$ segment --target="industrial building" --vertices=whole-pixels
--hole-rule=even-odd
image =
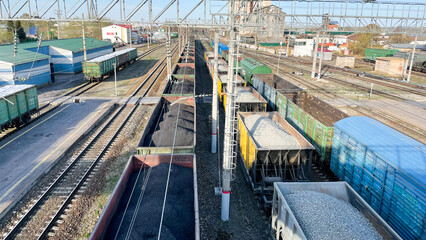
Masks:
[[[82,71],[82,61],[84,61],[84,57],[83,42],[82,38],[74,38],[70,39],[66,39],[45,41],[39,46],[37,42],[31,42],[18,44],[17,54],[13,54],[15,47],[11,44],[0,46],[0,85],[17,84],[26,84],[43,85],[51,82],[51,74],[74,74]],[[86,38],[86,43],[87,59],[91,59],[113,52],[112,44],[107,42],[91,38]]]
[[[132,37],[132,42],[136,42],[140,41],[140,37],[137,32],[136,30],[131,30],[133,25],[120,25],[112,24],[114,25],[107,26],[102,28],[102,39],[108,41],[112,43],[130,43],[130,31],[132,32],[131,38]]]

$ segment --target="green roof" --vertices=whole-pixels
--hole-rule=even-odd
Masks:
[[[64,39],[43,41],[41,46],[50,46],[59,48],[67,50],[74,52],[78,52],[83,51],[83,42],[82,38],[72,38],[68,39]],[[102,47],[111,46],[114,44],[108,42],[92,38],[86,38],[86,49],[89,50]],[[29,42],[20,44],[18,44],[24,46],[24,48],[30,48],[37,47],[37,42]]]
[[[0,45],[0,61],[19,64],[28,62],[32,62],[34,60],[38,60],[50,58],[50,56],[44,54],[38,53],[36,57],[36,52],[29,51],[25,49],[34,48],[38,47],[38,42],[35,41],[33,42],[18,43],[18,52],[15,60],[13,52],[14,47],[13,44]],[[50,46],[59,48],[67,50],[74,52],[78,52],[83,51],[83,42],[82,38],[73,38],[69,39],[64,39],[43,41],[41,46]],[[111,46],[113,45],[108,42],[92,38],[86,38],[86,49],[89,50],[102,47]]]
[[[19,64],[46,59],[50,58],[50,56],[43,54],[30,51],[24,49],[20,46],[18,44],[18,50],[15,58],[14,55],[14,46],[11,44],[7,45],[0,46],[0,61],[4,61],[4,62]]]

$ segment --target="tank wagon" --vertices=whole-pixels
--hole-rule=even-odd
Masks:
[[[115,52],[99,57],[93,59],[82,63],[83,69],[83,74],[86,80],[93,81],[98,81],[103,80],[104,76],[108,76],[114,72],[114,64],[116,64],[117,71],[121,67],[122,67],[131,63],[134,62],[137,57],[137,48],[129,48]]]
[[[135,220],[137,223],[130,232],[130,238],[135,239],[146,239],[155,234],[156,239],[159,231],[167,178],[170,161],[172,170],[170,175],[169,186],[165,208],[161,234],[161,239],[175,239],[196,240],[200,239],[198,201],[196,163],[196,158],[194,154],[177,154],[169,155],[143,155],[131,156],[120,178],[89,239],[110,239],[115,237],[118,239],[124,239],[131,225],[133,214],[137,208],[137,212]],[[148,170],[150,173],[140,205],[137,204],[144,180],[143,176],[147,175]],[[135,192],[131,195],[133,188]],[[138,179],[138,172],[141,173]]]
[[[382,49],[372,48],[368,48],[364,50],[365,57],[364,60],[367,61],[374,62],[376,61],[376,57],[393,57],[394,53],[400,50],[390,49]]]
[[[22,124],[30,120],[32,114],[38,112],[39,104],[38,99],[37,90],[35,85],[7,85],[0,88],[0,132],[10,127],[18,127]]]
[[[412,69],[416,71],[421,71],[426,72],[426,53],[415,53],[414,58],[413,68]],[[406,59],[406,62],[407,70],[410,65],[411,61],[411,53],[399,51],[398,51],[393,54],[394,57]]]
[[[359,235],[366,239],[370,239],[371,235],[387,240],[397,240],[401,238],[346,182],[321,182],[299,183],[288,183],[280,182],[274,184],[274,191],[272,209],[271,226],[274,233],[273,238],[277,240],[287,240],[294,239],[307,240],[313,232],[319,232],[324,239],[338,239],[343,233],[347,239]],[[322,220],[310,222],[305,220],[307,216],[299,211],[303,205],[305,201],[308,208],[314,208],[316,214],[314,217]],[[319,196],[323,199],[328,201],[319,201],[317,197],[313,203],[309,202],[305,199],[299,199],[306,194],[311,194],[311,196]],[[332,202],[342,203],[343,207],[334,212],[328,205]],[[334,217],[341,214],[341,221],[335,224],[331,224],[326,218]],[[354,218],[354,214],[343,214],[344,210],[353,213],[361,213],[363,217]],[[322,222],[329,225],[325,229],[318,231]],[[351,207],[345,206],[344,202],[348,203]],[[338,208],[334,204],[331,208]],[[367,226],[369,221],[372,226]],[[342,227],[342,225],[350,227],[348,228]],[[300,202],[296,202],[298,197]],[[317,235],[316,237],[321,238]]]
[[[345,118],[335,123],[331,164],[331,170],[341,179],[349,183],[376,212],[384,219],[405,239],[424,239],[426,235],[425,229],[426,209],[426,168],[425,145],[371,118],[359,116]]]
[[[269,67],[262,63],[252,58],[243,58],[239,63],[239,73],[243,78],[245,81],[251,85],[253,85],[253,75],[256,74],[270,74],[273,72],[272,71]]]
[[[309,180],[312,156],[314,151],[313,146],[277,112],[238,112],[238,128],[237,139],[239,152],[239,156],[245,169],[246,176],[254,191],[261,193],[263,199],[266,204],[270,203],[270,197],[273,191],[273,183],[283,181],[304,181]]]

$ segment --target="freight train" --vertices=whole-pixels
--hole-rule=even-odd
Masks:
[[[86,61],[82,63],[83,71],[84,78],[89,81],[101,81],[106,76],[111,75],[114,71],[114,69],[118,70],[122,67],[126,66],[135,61],[137,57],[137,48],[128,48],[123,50],[118,51],[99,57]]]
[[[181,57],[173,72],[171,80],[167,82],[161,98],[155,106],[153,113],[148,120],[136,149],[138,154],[130,157],[118,183],[96,225],[90,239],[110,239],[112,235],[119,239],[127,237],[137,239],[151,238],[158,235],[161,224],[161,239],[200,239],[198,204],[197,178],[195,149],[196,139],[196,115],[194,45],[186,45],[181,53]],[[170,183],[165,204],[164,218],[162,218],[163,201],[166,194],[164,190]],[[138,225],[133,228],[131,223],[137,219]],[[137,203],[140,194],[144,195],[141,201]],[[133,217],[133,212],[139,213]]]
[[[426,218],[426,198],[425,194],[426,184],[426,170],[424,153],[426,149],[425,145],[410,138],[373,119],[366,117],[350,117],[343,112],[306,92],[280,77],[273,74],[254,73],[248,69],[254,66],[262,66],[264,73],[267,66],[255,60],[249,59],[250,64],[241,64],[242,71],[237,72],[247,81],[247,86],[251,86],[267,101],[268,109],[278,113],[270,113],[266,112],[261,114],[277,114],[301,133],[316,149],[314,161],[325,170],[329,170],[342,180],[346,181],[395,231],[405,239],[422,239],[426,237],[424,222]],[[261,191],[266,190],[265,186],[271,187],[271,183],[283,181],[301,181],[301,178],[291,179],[283,179],[281,169],[290,165],[280,163],[285,161],[272,161],[276,155],[271,151],[262,152],[254,143],[248,144],[246,142],[255,142],[255,138],[248,132],[243,120],[248,113],[239,113],[239,154],[247,173],[249,181],[253,187],[259,186]],[[268,167],[274,169],[279,175],[265,175],[265,165],[261,163],[267,163]],[[205,54],[207,59],[212,54]],[[259,157],[265,160],[256,161]],[[305,169],[299,166],[298,171]],[[245,57],[239,61],[243,62]],[[222,54],[227,53],[222,50]]]
[[[400,50],[390,49],[383,49],[367,48],[364,52],[365,56],[364,60],[370,62],[375,62],[377,57],[393,57],[406,59],[407,65],[407,67],[409,67],[411,62],[411,53],[399,51]],[[426,72],[426,53],[417,53],[414,55],[413,66],[413,70],[422,72]]]
[[[0,132],[7,129],[11,127],[18,127],[27,122],[31,119],[31,115],[39,111],[39,104],[38,99],[37,90],[35,85],[7,85],[0,88]]]

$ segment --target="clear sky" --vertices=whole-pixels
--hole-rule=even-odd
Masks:
[[[314,3],[310,5],[310,0],[301,0],[297,2],[297,13],[305,13],[308,5],[315,13],[315,9],[318,12],[333,14],[333,3],[328,3],[324,4],[320,3]],[[180,0],[180,18],[184,17],[200,0]],[[207,0],[207,19],[210,19],[209,11],[216,12],[227,2],[222,0],[217,1]],[[371,6],[379,6],[376,4],[364,4],[364,13],[371,14],[384,14],[387,7],[387,5],[381,5],[379,12],[376,8],[372,9]],[[131,20],[136,21],[148,21],[148,4],[146,4],[134,16]],[[152,0],[153,4],[153,19],[170,1],[168,0]],[[292,5],[295,1],[287,0],[280,1],[272,1],[272,4],[276,5],[282,8],[284,12],[291,13]],[[159,21],[164,21],[168,18],[176,19],[176,2],[163,14]],[[123,0],[125,3],[125,10],[127,16],[142,0]],[[189,19],[204,19],[204,4],[201,4],[189,17]],[[120,20],[119,8],[118,4],[105,16],[113,20]],[[41,14],[55,0],[38,0],[38,7]],[[377,2],[397,2],[401,3],[414,2],[426,4],[426,0],[377,0]],[[112,0],[98,0],[98,12],[101,12]],[[408,14],[408,7],[398,7],[395,16],[402,16]],[[347,13],[356,14],[359,9],[357,11],[356,7],[362,4],[349,4],[350,6]],[[68,12],[74,4],[83,0],[65,0]],[[334,14],[339,14],[341,10],[340,5],[334,5]],[[55,16],[57,14],[54,6],[46,16]],[[34,12],[36,7],[35,0],[31,0],[32,11]],[[81,17],[82,10],[76,12],[75,16]],[[11,7],[19,0],[10,0]],[[425,10],[425,6],[423,6],[420,11],[420,16]],[[64,0],[60,0],[61,8],[63,9]],[[223,11],[223,14],[227,12],[226,6]],[[15,11],[19,8],[19,4],[15,7]],[[361,1],[359,0],[348,0],[349,2],[354,1]],[[26,6],[23,11],[28,11]],[[333,0],[324,0],[328,2]],[[411,12],[413,12],[413,8],[411,8]],[[372,10],[369,13],[368,9]]]

